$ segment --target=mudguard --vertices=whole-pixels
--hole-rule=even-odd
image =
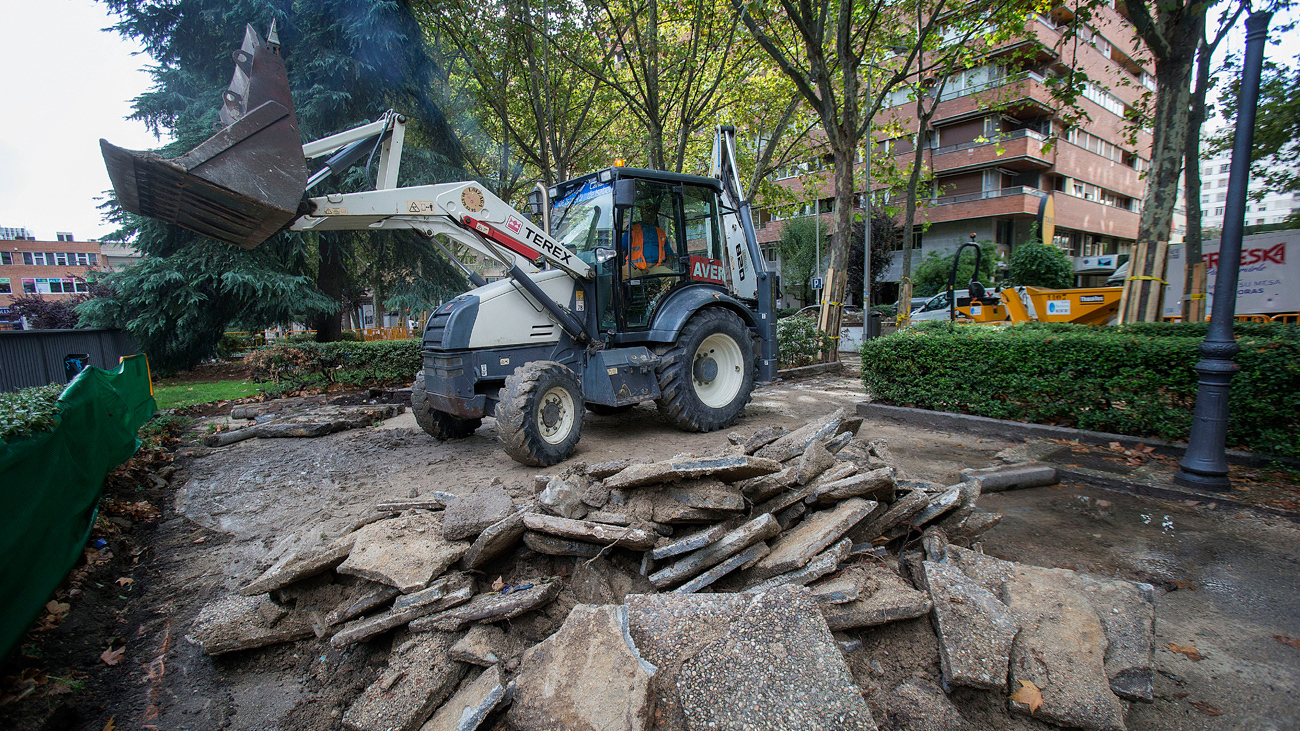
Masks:
[[[737,313],[749,328],[759,328],[759,324],[753,312],[738,300],[720,288],[710,285],[701,284],[684,287],[670,294],[656,312],[652,328],[648,331],[624,334],[621,339],[661,343],[675,343],[680,332],[692,315],[706,306],[722,306]]]

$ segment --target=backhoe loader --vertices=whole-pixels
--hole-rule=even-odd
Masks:
[[[406,117],[391,111],[376,121],[303,145],[274,24],[265,41],[248,25],[229,88],[222,95],[220,131],[188,153],[175,159],[118,148],[101,139],[101,149],[120,204],[128,211],[172,223],[208,237],[250,249],[281,231],[408,230],[434,241],[443,236],[502,264],[510,276],[489,284],[460,263],[475,288],[437,307],[423,327],[423,367],[413,383],[413,409],[421,428],[439,440],[467,437],[491,414],[506,452],[520,463],[545,467],[569,457],[579,440],[585,410],[607,415],[652,400],[667,421],[685,430],[712,431],[734,424],[749,400],[756,382],[774,380],[778,356],[774,310],[780,285],[761,257],[735,162],[733,127],[717,128],[709,177],[613,166],[530,194],[535,218],[519,213],[478,181],[398,187]],[[310,196],[307,191],[379,152],[375,190]]]

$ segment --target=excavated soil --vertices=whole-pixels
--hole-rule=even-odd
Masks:
[[[340,729],[342,711],[381,672],[388,649],[382,640],[337,649],[315,639],[211,658],[183,638],[202,604],[233,590],[316,531],[336,536],[383,500],[412,498],[435,491],[460,493],[499,477],[514,496],[531,495],[534,474],[556,474],[564,465],[541,470],[513,463],[500,451],[492,418],[467,440],[439,444],[418,429],[409,411],[376,427],[309,439],[253,439],[215,450],[188,444],[177,452],[178,471],[168,488],[140,493],[161,510],[160,518],[135,522],[107,540],[112,559],[74,571],[82,589],[62,623],[45,633],[42,658],[23,658],[49,675],[76,679],[69,692],[42,693],[0,706],[0,728],[21,729],[122,729]],[[1175,505],[1072,485],[984,496],[979,508],[1004,512],[1004,522],[985,537],[984,551],[1002,558],[1045,566],[1063,566],[1157,584],[1157,643],[1197,646],[1204,660],[1157,649],[1157,700],[1129,711],[1130,729],[1280,729],[1300,727],[1300,646],[1300,619],[1296,573],[1300,531],[1286,520]],[[935,680],[939,674],[935,637],[924,619],[899,622],[856,633],[864,645],[847,659],[882,729],[894,727],[879,703],[893,687],[914,677]],[[575,461],[715,453],[726,445],[726,433],[693,434],[677,431],[660,420],[652,405],[614,416],[587,415]],[[1011,441],[866,422],[861,435],[888,439],[893,461],[911,477],[952,483],[961,468],[990,466]],[[761,387],[735,431],[747,435],[765,425],[793,427],[863,398],[860,385],[851,378],[822,377]],[[958,689],[953,697],[974,729],[1043,729],[1044,723],[1009,714],[988,694]],[[115,666],[106,666],[99,653],[125,646],[125,654]]]

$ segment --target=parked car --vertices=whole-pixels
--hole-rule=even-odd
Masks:
[[[939,320],[947,320],[949,316],[949,308],[947,292],[943,291],[926,299],[918,309],[915,305],[910,319],[914,322],[918,321]],[[964,289],[954,291],[959,306],[969,303],[969,291]]]

